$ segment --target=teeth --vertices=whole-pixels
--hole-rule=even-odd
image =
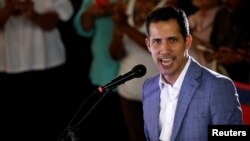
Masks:
[[[164,66],[168,66],[172,64],[173,63],[173,59],[171,58],[163,58],[165,59],[161,59],[161,61]]]
[[[169,61],[173,60],[169,58],[167,59],[162,59],[163,62]]]

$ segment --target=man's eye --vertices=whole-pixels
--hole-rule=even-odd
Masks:
[[[153,44],[160,44],[161,42],[161,40],[153,40]]]
[[[178,41],[177,40],[176,38],[170,38],[169,41],[170,43],[174,43]]]

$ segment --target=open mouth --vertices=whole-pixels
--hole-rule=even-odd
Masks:
[[[169,65],[173,64],[174,60],[174,57],[170,57],[172,58],[161,58],[160,61],[163,66],[171,66]]]

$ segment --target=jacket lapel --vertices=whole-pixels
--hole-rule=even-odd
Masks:
[[[171,141],[174,141],[180,128],[182,122],[185,116],[190,102],[199,84],[199,82],[195,79],[198,78],[201,74],[201,70],[199,66],[192,60],[191,61],[190,66],[187,71],[186,75],[182,84],[182,88],[181,88],[178,100],[177,107],[175,114],[175,116],[173,128],[172,132]]]

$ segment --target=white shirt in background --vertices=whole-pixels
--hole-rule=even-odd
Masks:
[[[62,41],[60,35],[59,30],[56,28],[50,31],[44,31],[30,21],[20,16],[11,16],[7,21],[5,25],[0,34],[3,34],[4,38],[0,39],[4,41],[0,46],[0,71],[10,73],[16,73],[34,70],[40,70],[53,67],[58,66],[64,63],[66,59],[65,56],[65,49]],[[69,20],[73,14],[73,8],[69,0],[33,0],[34,4],[34,8],[37,13],[45,13],[49,11],[55,11],[58,13],[60,20],[65,21]],[[5,6],[5,0],[0,0],[0,10]]]

